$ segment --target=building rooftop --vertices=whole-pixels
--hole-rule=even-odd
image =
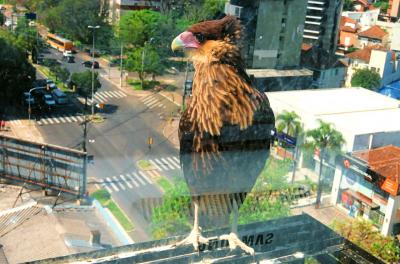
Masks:
[[[392,145],[382,147],[375,149],[364,151],[353,152],[352,155],[362,160],[368,164],[373,170],[381,175],[386,178],[390,179],[398,184],[399,184],[400,180],[400,148]]]
[[[367,46],[362,49],[352,52],[344,56],[348,57],[346,58],[361,60],[367,63],[371,62],[370,61],[372,50],[377,50],[386,51],[386,49],[380,45],[375,45],[371,46]]]
[[[356,33],[360,27],[357,22],[356,20],[350,18],[345,16],[341,16],[340,25],[340,30],[343,31],[354,33]]]
[[[321,260],[325,263],[372,263],[377,264],[382,262],[349,242],[339,235],[307,214],[294,216],[238,226],[238,236],[250,246],[254,248],[256,253],[253,257],[243,253],[239,250],[230,250],[225,240],[217,239],[223,234],[230,232],[229,228],[222,228],[203,232],[204,236],[211,239],[208,245],[201,244],[198,252],[194,251],[192,245],[184,245],[176,247],[170,245],[181,240],[184,236],[173,237],[161,240],[139,243],[100,251],[84,253],[51,259],[41,260],[38,264],[53,263],[105,263],[206,263],[304,263],[305,259],[317,261]]]
[[[385,30],[380,27],[376,25],[368,29],[359,33],[358,34],[359,37],[369,38],[373,39],[377,39],[381,40],[388,34]]]
[[[313,72],[307,69],[303,68],[301,69],[291,69],[287,70],[267,69],[247,69],[246,71],[248,75],[252,75],[256,78],[272,78],[281,77],[308,76],[312,76]]]
[[[295,110],[300,116],[307,115],[311,115],[315,117],[326,115],[351,113],[358,112],[365,112],[379,110],[397,109],[400,105],[399,101],[366,89],[358,87],[354,87],[352,88],[313,89],[305,90],[286,91],[276,92],[268,92],[266,93],[270,101],[271,106],[274,111],[279,112],[283,110]]]
[[[1,202],[0,219],[0,245],[2,245],[2,250],[9,263],[19,263],[41,259],[66,255],[75,253],[86,252],[121,245],[108,225],[93,206],[79,206],[74,204],[64,203],[58,205],[52,209],[48,204],[53,204],[55,197],[44,197],[37,192],[32,192],[25,194],[21,202],[16,203],[15,208],[13,205],[15,201],[21,201],[18,197],[21,187],[17,188],[11,185],[6,185],[0,184],[0,198]],[[100,237],[92,235],[100,230]],[[61,197],[59,202],[64,201]]]

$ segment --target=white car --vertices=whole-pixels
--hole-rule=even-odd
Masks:
[[[72,53],[72,51],[70,50],[66,50],[63,52],[63,56],[66,57],[73,56]]]

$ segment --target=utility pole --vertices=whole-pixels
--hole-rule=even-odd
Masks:
[[[123,84],[123,44],[121,40],[121,47],[120,51],[121,49],[120,56],[120,88],[122,88]]]
[[[92,50],[92,82],[91,99],[91,111],[92,117],[94,114],[94,61],[95,43],[95,29],[99,29],[101,27],[99,26],[90,26],[90,25],[87,27],[93,30],[93,38],[92,45],[93,43]]]

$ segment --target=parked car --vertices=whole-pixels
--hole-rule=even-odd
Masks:
[[[70,56],[72,56],[72,51],[70,50],[65,50],[63,53],[64,58],[65,57]]]
[[[55,100],[57,104],[64,104],[68,103],[68,99],[65,93],[64,93],[60,90],[58,89],[56,89],[52,91],[53,97]]]
[[[47,93],[44,93],[42,99],[43,105],[44,105],[46,110],[51,110],[51,108],[55,106],[56,103],[52,95]]]
[[[92,67],[92,61],[86,61],[82,62],[82,64],[86,67]],[[96,69],[100,68],[99,67],[99,63],[96,61],[93,62],[93,67]]]

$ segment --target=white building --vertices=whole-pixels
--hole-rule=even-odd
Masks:
[[[284,110],[291,111],[295,111],[300,117],[305,130],[316,128],[318,119],[332,123],[336,129],[342,133],[346,142],[342,150],[347,152],[383,146],[390,144],[400,146],[400,123],[394,120],[400,120],[400,101],[363,88],[335,88],[331,89],[303,90],[275,92],[266,92],[272,108],[276,115]]]
[[[356,21],[361,26],[361,30],[363,31],[377,24],[380,11],[380,9],[376,9],[374,10],[370,10],[363,12],[358,12],[348,11],[342,12],[342,16],[348,17]]]
[[[385,49],[380,46],[376,45],[377,46],[368,46],[354,52],[347,54],[346,57],[350,59],[349,64],[347,71],[345,86],[347,87],[351,87],[351,80],[353,75],[357,69],[369,69],[375,71],[379,74],[381,78],[381,82],[380,87],[391,83],[400,79],[400,70],[398,57],[396,55],[393,51],[389,51]]]

